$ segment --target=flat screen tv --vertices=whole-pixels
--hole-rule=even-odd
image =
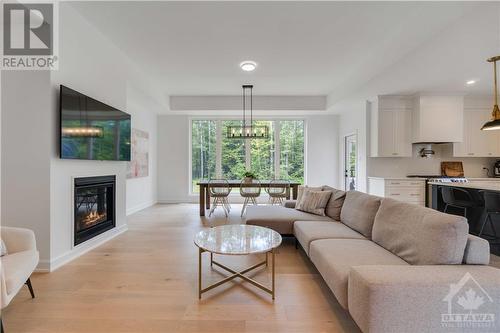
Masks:
[[[60,158],[65,159],[99,160],[130,161],[131,125],[131,116],[128,114],[62,85],[60,85]]]

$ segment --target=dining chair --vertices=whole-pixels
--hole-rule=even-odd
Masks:
[[[269,204],[272,205],[277,204],[281,206],[288,196],[290,187],[290,182],[287,180],[272,180],[269,185],[265,190],[269,196]]]
[[[209,213],[209,218],[218,206],[223,208],[226,218],[231,208],[228,199],[228,197],[231,191],[231,188],[228,181],[224,179],[211,179],[208,184],[209,192],[210,196],[213,198],[212,207]]]
[[[257,199],[260,195],[261,191],[261,182],[255,178],[250,181],[242,180],[240,184],[240,195],[244,198],[244,202],[241,213],[241,216],[243,216],[249,203],[257,205]]]

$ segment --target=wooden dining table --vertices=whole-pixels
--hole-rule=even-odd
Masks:
[[[205,216],[205,210],[210,209],[210,201],[209,180],[203,180],[196,183],[199,187],[199,202],[200,216]],[[298,192],[298,188],[301,183],[299,182],[290,182],[286,192],[287,194],[287,199],[293,198],[295,200],[297,197]],[[226,184],[219,184],[224,186],[228,184],[230,188],[238,188],[242,185],[246,187],[255,187],[259,186],[255,183],[250,183],[246,184],[241,182],[241,180],[228,180]],[[272,184],[273,180],[258,180],[260,181],[260,187],[264,188],[273,186],[282,188],[283,184]]]

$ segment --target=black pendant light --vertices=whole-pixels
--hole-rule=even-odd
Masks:
[[[500,110],[498,106],[498,100],[497,77],[497,72],[496,63],[499,59],[500,61],[500,56],[496,56],[491,58],[487,60],[489,62],[493,62],[494,66],[494,105],[492,113],[492,120],[484,124],[481,130],[500,130]]]
[[[227,126],[227,138],[234,139],[265,139],[269,137],[269,126],[253,126],[253,85],[242,85],[242,95],[243,103],[242,101],[243,114],[242,125],[238,126]],[[250,105],[250,119],[248,123],[246,117],[246,93],[249,89]]]

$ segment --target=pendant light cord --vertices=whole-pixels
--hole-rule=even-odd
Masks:
[[[497,65],[497,60],[496,60],[492,63],[494,63],[494,88],[495,90],[494,95],[495,101],[495,105],[498,105],[498,97],[497,80],[497,68],[496,63]]]

